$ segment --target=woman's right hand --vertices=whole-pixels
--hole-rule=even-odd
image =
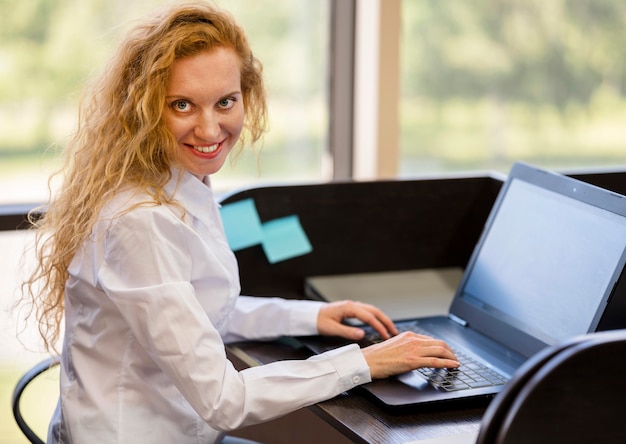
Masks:
[[[443,341],[410,332],[404,332],[382,342],[363,348],[362,352],[369,366],[372,379],[379,379],[402,373],[422,367],[443,368],[455,368],[460,365],[450,347]]]

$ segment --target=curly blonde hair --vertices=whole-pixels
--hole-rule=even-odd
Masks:
[[[163,187],[171,178],[171,168],[177,164],[178,145],[163,121],[166,87],[174,60],[216,47],[229,47],[237,53],[241,62],[241,86],[245,115],[239,150],[248,142],[253,143],[260,139],[266,128],[267,105],[261,64],[253,55],[243,31],[229,14],[206,3],[186,3],[163,10],[134,27],[125,38],[102,74],[87,85],[79,109],[78,129],[67,147],[64,166],[57,174],[62,176],[62,186],[45,208],[29,215],[36,230],[35,249],[37,261],[36,269],[23,284],[23,300],[30,302],[29,316],[35,314],[46,351],[55,350],[55,343],[59,340],[64,306],[64,290],[70,262],[83,242],[87,239],[104,204],[122,187],[130,185],[141,189],[152,198],[151,204],[171,203],[163,192]]]

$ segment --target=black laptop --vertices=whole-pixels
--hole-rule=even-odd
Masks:
[[[523,163],[516,163],[502,187],[456,291],[448,315],[397,321],[398,328],[415,330],[448,341],[462,362],[461,368],[446,370],[424,369],[412,371],[399,376],[366,384],[362,388],[385,406],[396,408],[466,400],[487,400],[495,396],[519,366],[532,355],[544,347],[577,335],[595,331],[619,279],[626,260],[626,197],[554,172],[548,171]],[[329,347],[330,341],[313,339],[304,343],[317,352]]]

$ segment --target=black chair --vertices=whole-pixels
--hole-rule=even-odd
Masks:
[[[50,357],[35,365],[22,376],[17,383],[14,389],[12,397],[12,409],[14,417],[20,429],[29,441],[34,444],[45,444],[45,441],[40,438],[32,429],[28,424],[22,415],[20,403],[22,395],[25,389],[36,377],[59,364],[59,357]]]
[[[477,439],[477,444],[560,443],[626,443],[626,424],[622,423],[624,401],[626,400],[626,377],[622,374],[626,364],[626,329],[588,334],[545,349],[527,361],[491,403],[484,414]]]

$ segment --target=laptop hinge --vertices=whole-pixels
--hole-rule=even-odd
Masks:
[[[451,313],[449,313],[448,316],[451,320],[460,325],[464,327],[467,326],[467,321]]]

